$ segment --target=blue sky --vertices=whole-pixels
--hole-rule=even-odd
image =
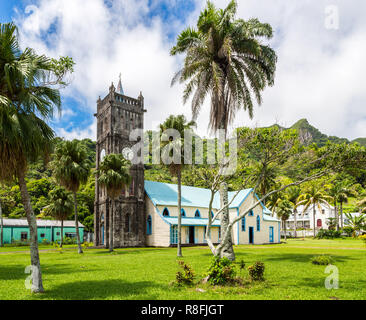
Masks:
[[[190,106],[182,104],[182,86],[170,87],[171,78],[181,65],[183,57],[170,57],[169,51],[178,33],[188,26],[194,26],[200,11],[205,5],[206,0],[0,0],[0,22],[14,20],[19,28],[22,46],[33,47],[38,53],[54,57],[71,55],[76,63],[71,85],[61,92],[63,99],[63,117],[53,119],[52,126],[58,135],[68,138],[96,138],[96,125],[94,115],[98,96],[105,97],[112,81],[116,84],[121,71],[125,94],[136,98],[142,90],[146,103],[145,129],[156,129],[159,123],[172,113],[185,114],[187,118],[191,117]],[[243,110],[238,113],[232,126],[266,126],[276,122],[288,127],[301,118],[306,118],[324,133],[349,138],[366,137],[366,93],[363,82],[366,66],[363,55],[366,50],[366,22],[362,14],[366,11],[366,2],[362,0],[347,1],[335,0],[306,1],[302,0],[239,0],[237,17],[246,19],[257,16],[261,21],[270,23],[274,29],[274,38],[268,43],[275,48],[279,58],[274,87],[264,90],[262,106],[255,108],[255,117],[251,120]],[[209,104],[207,100],[198,119],[198,134],[208,135]],[[229,0],[213,0],[218,7],[224,7]]]

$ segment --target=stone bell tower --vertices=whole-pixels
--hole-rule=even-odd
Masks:
[[[110,236],[113,236],[114,243],[114,247],[132,247],[145,245],[144,193],[144,168],[143,164],[131,165],[130,172],[132,180],[130,186],[123,191],[116,203],[116,207],[112,207],[112,201],[107,197],[106,190],[99,185],[96,176],[95,193],[94,218],[94,244],[97,246],[108,245]],[[97,120],[96,168],[98,169],[105,155],[113,153],[123,153],[134,145],[137,141],[130,141],[130,134],[133,129],[143,129],[144,125],[144,99],[141,93],[137,99],[132,98],[125,95],[122,87],[121,76],[116,90],[113,84],[110,86],[108,95],[103,99],[98,98],[97,105],[97,112],[95,116]],[[111,214],[113,214],[114,220],[114,229],[112,235],[109,234],[109,223]]]

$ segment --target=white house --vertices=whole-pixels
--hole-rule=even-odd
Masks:
[[[150,181],[145,181],[145,199],[146,229],[147,246],[160,246],[165,247],[177,245],[177,226],[178,222],[177,199],[177,185]],[[186,186],[182,186],[182,241],[183,245],[205,244],[205,232],[208,221],[208,210],[210,197],[211,193],[209,189]],[[280,220],[271,216],[271,212],[262,203],[253,209],[248,215],[233,226],[232,237],[234,244],[259,244],[280,243]],[[256,202],[259,199],[252,189],[241,190],[229,207],[229,212],[231,221],[241,213]],[[219,243],[221,239],[220,221],[218,219],[213,222],[213,226],[211,232],[211,238],[214,243]],[[219,194],[216,194],[213,202],[212,217],[220,208],[220,203]],[[229,192],[229,201],[232,199],[236,192]]]
[[[321,210],[319,210],[318,206],[315,206],[315,219],[316,229],[329,229],[329,218],[336,218],[335,210],[333,206],[327,206],[323,204],[321,206]],[[309,229],[313,230],[314,226],[313,211],[313,206],[311,206],[304,212],[304,206],[300,205],[302,206],[297,207],[296,212],[297,228],[302,228]],[[294,230],[294,223],[295,217],[293,213],[287,221],[286,228],[288,230]]]

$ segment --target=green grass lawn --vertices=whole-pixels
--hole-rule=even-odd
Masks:
[[[366,299],[366,248],[363,242],[356,240],[297,240],[288,240],[287,244],[258,246],[235,246],[237,261],[244,260],[247,266],[259,260],[265,263],[265,282],[248,283],[243,287],[210,287],[201,284],[190,288],[179,288],[169,285],[175,278],[175,274],[178,270],[175,248],[118,249],[115,253],[110,254],[107,250],[87,249],[83,255],[78,255],[75,248],[68,248],[61,254],[56,251],[40,252],[45,294],[31,294],[24,286],[26,275],[24,271],[30,260],[29,253],[21,250],[26,248],[17,248],[11,252],[10,248],[0,248],[0,299],[203,299]],[[184,260],[192,266],[198,278],[203,278],[211,259],[211,254],[207,247],[195,247],[193,248],[183,248]],[[324,285],[325,278],[329,275],[324,273],[326,267],[311,264],[310,259],[318,254],[330,254],[339,270],[339,289],[327,290]],[[205,292],[198,292],[197,288],[205,289]],[[41,247],[42,251],[53,247]],[[247,277],[247,269],[242,274]]]

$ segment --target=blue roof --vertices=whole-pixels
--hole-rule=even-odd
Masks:
[[[177,206],[178,189],[176,184],[170,184],[145,180],[145,191],[154,204],[154,205],[171,206]],[[196,207],[208,208],[211,195],[211,191],[207,189],[182,185],[182,207]],[[249,194],[254,190],[252,189],[244,189],[239,193],[231,204],[229,208],[238,208]],[[218,191],[215,195],[213,203],[213,209],[220,209],[220,197]],[[232,199],[237,192],[233,191],[228,193],[229,201]]]
[[[208,219],[206,218],[188,218],[182,217],[182,226],[207,226],[208,224]],[[178,218],[176,217],[164,217],[164,221],[165,220],[170,224],[174,225],[178,225]],[[220,225],[220,220],[218,220],[216,219],[212,224],[213,227],[219,227]]]

